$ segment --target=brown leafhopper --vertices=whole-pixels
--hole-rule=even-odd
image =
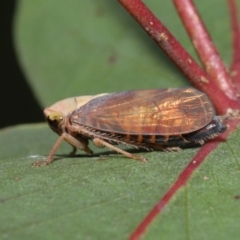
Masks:
[[[45,109],[44,113],[50,128],[60,136],[56,142],[46,160],[47,161],[37,161],[34,166],[50,164],[53,160],[54,155],[63,139],[73,146],[74,152],[78,149],[84,150],[87,154],[92,154],[91,150],[88,146],[88,141],[92,140],[95,145],[99,147],[107,147],[130,158],[142,161],[146,161],[145,157],[132,154],[115,146],[119,144],[125,144],[148,149],[169,149],[179,147],[185,147],[202,144],[207,140],[213,138],[226,130],[226,126],[222,124],[222,118],[216,115],[215,110],[211,102],[205,94],[193,88],[170,88],[166,89],[140,90],[101,94],[93,96],[74,97],[60,101],[50,107]]]

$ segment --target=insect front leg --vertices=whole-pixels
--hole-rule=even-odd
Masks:
[[[86,143],[82,142],[74,137],[67,133],[63,133],[57,140],[53,147],[52,148],[46,160],[44,161],[37,161],[32,164],[33,167],[42,166],[48,165],[49,164],[54,160],[54,156],[62,141],[64,140],[66,141],[74,147],[74,151],[77,148],[83,150],[87,153],[90,154],[92,154],[92,152],[90,148],[88,147]]]
[[[92,139],[94,144],[98,147],[103,147],[103,146],[107,147],[112,150],[122,154],[127,157],[133,159],[138,160],[142,162],[147,162],[147,159],[145,157],[134,155],[123,150],[114,146],[111,144],[99,138],[94,138]]]

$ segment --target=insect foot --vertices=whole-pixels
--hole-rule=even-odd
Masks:
[[[45,166],[49,164],[47,161],[37,161],[33,163],[32,162],[32,167],[36,168],[35,167]]]

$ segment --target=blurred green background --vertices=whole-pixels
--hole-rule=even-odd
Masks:
[[[42,109],[65,97],[133,89],[171,87],[185,86],[189,84],[181,73],[129,15],[115,0],[90,0],[86,1],[72,0],[29,0],[13,1],[1,0],[0,5],[1,56],[1,78],[0,95],[2,113],[0,119],[1,127],[24,123],[43,121]],[[55,161],[49,166],[35,169],[31,168],[31,162],[45,158],[57,137],[44,123],[23,125],[1,129],[0,137],[0,239],[9,239],[126,239],[134,229],[171,186],[200,148],[186,149],[180,153],[138,152],[149,159],[148,164],[139,164],[107,150],[94,148],[94,154],[91,158],[80,152],[77,157],[68,157],[69,145],[63,143],[58,151],[59,161]],[[240,132],[236,131],[231,137],[208,156],[205,161],[194,173],[185,186],[176,193],[162,213],[150,227],[144,239],[239,239],[239,232],[240,207],[239,203],[240,167],[239,159],[240,153],[239,142]],[[200,12],[226,65],[231,64],[231,40],[229,16],[225,0],[214,0],[210,1],[195,1]],[[197,57],[171,1],[145,0],[147,4],[172,32],[194,58]]]
[[[21,123],[28,123],[39,122],[44,120],[41,108],[29,85],[18,61],[14,45],[13,27],[14,23],[14,15],[16,11],[18,1],[14,0],[0,0],[0,53],[1,51],[0,58],[0,103],[1,109],[0,128]]]

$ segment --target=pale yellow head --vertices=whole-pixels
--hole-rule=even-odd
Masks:
[[[70,115],[76,110],[87,103],[88,102],[93,99],[108,94],[106,93],[102,94],[100,94],[92,96],[84,96],[68,98],[57,102],[51,106],[45,109],[44,110],[44,114],[51,129],[60,135],[63,131],[64,126],[65,128],[65,122],[66,118]]]

